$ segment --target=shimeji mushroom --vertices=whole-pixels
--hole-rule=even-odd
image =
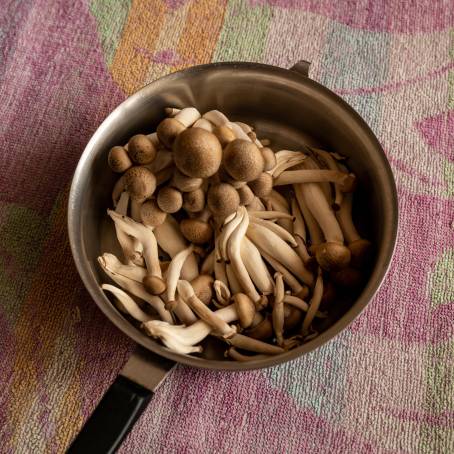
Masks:
[[[157,151],[153,143],[147,135],[140,134],[132,136],[128,143],[128,153],[133,162],[139,165],[150,164],[156,157]]]
[[[204,190],[199,188],[195,190],[188,192],[183,193],[183,209],[190,213],[195,213],[200,212],[204,209],[205,205],[205,194]]]
[[[229,289],[230,287],[232,294],[238,293],[242,291],[242,286],[239,281],[233,267],[230,263],[226,263],[225,266],[225,270],[227,278]]]
[[[262,147],[260,150],[263,158],[264,160],[264,171],[270,171],[276,166],[277,162],[276,157],[274,151],[270,148],[266,147]],[[263,145],[263,140],[262,143]]]
[[[272,355],[283,353],[285,350],[278,346],[273,345],[266,343],[254,338],[240,334],[235,334],[226,340],[228,344],[241,349],[255,352],[260,353]]]
[[[247,232],[248,237],[258,248],[262,253],[262,251],[274,258],[295,275],[299,277],[305,283],[312,286],[313,277],[309,270],[307,270],[302,260],[294,250],[288,244],[272,231],[256,223],[250,223]]]
[[[213,131],[213,132],[216,136],[221,144],[222,148],[224,148],[231,142],[236,139],[236,136],[230,127],[224,124],[225,125],[216,126]]]
[[[216,298],[216,300],[214,301],[215,305],[217,301],[221,306],[227,306],[230,302],[231,294],[230,290],[226,284],[222,281],[218,280],[215,280],[213,284],[213,288],[215,292]]]
[[[237,188],[237,190],[240,200],[240,204],[246,206],[250,205],[253,201],[255,197],[255,195],[251,188],[247,185],[244,185],[239,188]]]
[[[200,114],[197,109],[190,107],[181,110],[173,117],[164,119],[158,126],[156,131],[159,139],[166,147],[171,148],[174,142],[178,136],[190,126],[192,125],[200,118]]]
[[[256,308],[254,303],[246,294],[242,293],[238,293],[233,296],[233,300],[238,314],[240,324],[242,328],[247,328],[251,326],[253,322],[254,316],[256,312]]]
[[[153,173],[146,168],[141,166],[135,166],[137,167],[132,167],[126,171],[124,175],[125,179],[124,180],[125,188],[132,198],[139,202],[142,202],[149,198],[154,192],[156,187],[156,179]]]
[[[261,219],[269,220],[280,219],[287,219],[291,221],[295,220],[294,216],[286,212],[276,211],[253,211],[248,208],[249,215],[254,218]]]
[[[323,280],[322,275],[320,267],[319,269],[316,281],[311,300],[310,299],[309,307],[308,311],[307,311],[303,322],[302,331],[303,336],[308,334],[308,330],[317,312],[320,305],[323,293]]]
[[[207,178],[215,174],[218,170],[220,166],[222,157],[222,148],[220,143],[215,135],[203,129],[197,128],[190,128],[179,134],[176,139],[173,145],[174,160],[177,168],[185,175],[195,178]]]
[[[282,346],[284,343],[283,331],[284,329],[284,286],[283,275],[278,272],[275,275],[274,300],[273,306],[272,317],[273,328],[276,336],[277,345]]]
[[[108,159],[108,163],[111,169],[115,172],[122,173],[129,169],[133,165],[127,151],[124,147],[120,146],[114,146],[109,152]]]
[[[207,221],[206,217],[202,216],[197,218],[193,218],[183,219],[180,223],[180,228],[181,232],[186,239],[191,242],[199,245],[207,243],[212,239],[213,235],[213,229]]]
[[[160,209],[166,213],[172,214],[175,213],[181,209],[183,204],[183,196],[181,192],[174,188],[169,186],[166,186],[159,189],[157,196],[157,203]]]
[[[212,110],[203,114],[202,118],[203,118],[209,121],[216,126],[221,126],[226,124],[229,123],[229,119],[221,112],[217,110]]]
[[[129,235],[137,239],[143,246],[143,255],[149,274],[144,278],[143,282],[148,291],[154,295],[159,295],[165,291],[165,284],[162,278],[161,268],[159,262],[157,242],[152,229],[125,216],[122,216],[112,210],[108,210],[107,212],[114,222],[119,225],[120,228]]]
[[[144,267],[135,265],[123,264],[114,254],[108,253],[104,253],[102,256],[103,263],[105,263],[111,271],[126,278],[133,280],[141,284],[143,280],[146,275],[147,275],[147,271]]]
[[[277,191],[273,189],[270,194],[267,198],[266,203],[267,207],[266,207],[268,211],[272,210],[273,211],[278,211],[290,214],[290,210],[289,205],[285,197]],[[293,222],[289,219],[283,218],[279,218],[276,222],[288,231],[292,233],[293,227]]]
[[[167,302],[170,306],[175,300],[175,292],[176,294],[178,280],[180,279],[181,273],[184,263],[192,253],[194,249],[194,245],[191,245],[185,249],[181,251],[173,257],[168,268],[166,277],[167,287],[166,292]]]
[[[207,198],[207,205],[210,211],[216,216],[224,218],[237,211],[240,201],[240,199],[237,191],[234,187],[227,183],[220,183],[211,186],[208,191]]]
[[[306,266],[308,266],[313,263],[313,258],[309,254],[306,245],[306,240],[307,240],[305,224],[296,198],[292,198],[291,205],[291,210],[294,217],[293,232],[293,236],[295,239],[297,245],[296,248],[297,253],[299,254]]]
[[[201,274],[191,281],[191,285],[196,295],[204,304],[209,305],[211,302],[213,295],[213,286],[214,280],[212,276],[208,275]]]
[[[265,220],[258,218],[251,218],[251,222],[262,226],[269,230],[270,230],[291,246],[291,247],[295,248],[299,245],[293,235],[281,226],[269,220]]]
[[[105,256],[98,257],[98,262],[105,273],[117,284],[125,290],[150,304],[156,311],[163,320],[170,324],[173,324],[173,319],[171,314],[165,307],[164,303],[160,297],[148,293],[142,284],[129,278],[116,273],[110,269],[109,264],[106,260]]]
[[[200,274],[205,275],[211,275],[215,272],[214,271],[215,253],[214,248],[204,259],[200,268]]]
[[[264,160],[260,150],[254,143],[239,139],[236,139],[227,145],[224,151],[222,160],[224,168],[225,168],[231,177],[238,181],[246,182],[256,180],[264,170]]]
[[[345,194],[339,209],[336,213],[336,217],[339,223],[351,253],[352,258],[351,265],[357,267],[362,267],[370,260],[371,256],[372,246],[371,242],[361,237],[356,229],[352,219],[352,201],[353,197],[352,194]]]
[[[257,179],[249,182],[248,185],[256,196],[262,198],[267,198],[270,194],[273,189],[273,178],[270,174],[266,172],[262,172]]]
[[[156,200],[149,200],[141,205],[140,210],[140,217],[142,222],[146,225],[151,227],[155,227],[160,225],[166,220],[167,213],[161,210],[157,204]]]
[[[225,338],[229,338],[236,333],[236,329],[230,325],[221,318],[217,316],[215,312],[211,311],[196,295],[190,283],[181,279],[177,285],[179,295],[198,316],[209,325],[210,325],[215,333],[220,335]]]
[[[154,228],[153,230],[159,246],[163,250],[171,257],[173,257],[179,252],[187,247],[187,243],[180,231],[178,222],[170,215],[167,215],[165,221],[160,225]],[[192,253],[185,262],[182,269],[181,274],[182,278],[190,281],[199,275],[197,261]]]
[[[103,284],[101,287],[102,289],[111,293],[117,298],[117,304],[122,312],[127,313],[135,319],[140,322],[147,322],[154,319],[150,315],[146,314],[130,296],[125,292],[121,289],[112,285],[108,284]]]
[[[340,187],[343,192],[350,192],[355,182],[355,176],[352,174],[348,174],[337,170],[317,169],[301,169],[299,170],[287,170],[281,173],[278,177],[274,179],[274,186],[278,186],[294,184],[315,183],[320,183],[324,182],[335,183]]]
[[[172,325],[163,321],[157,320],[153,320],[143,324],[145,331],[153,337],[161,340],[167,348],[178,353],[183,354],[202,352],[202,346],[194,346],[199,343],[213,331],[213,327],[203,320],[199,320],[190,326]],[[213,313],[217,319],[221,320],[228,324],[238,319],[238,314],[233,304],[226,307],[219,309]]]
[[[213,132],[214,128],[214,125],[209,121],[204,118],[200,118],[194,123],[192,127],[195,128],[199,128],[204,129],[209,132]]]

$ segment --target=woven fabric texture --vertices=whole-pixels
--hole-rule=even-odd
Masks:
[[[87,141],[106,115],[130,94],[154,79],[187,66],[217,61],[246,60],[288,67],[301,58],[312,62],[311,76],[343,97],[364,117],[383,145],[397,180],[400,210],[399,240],[391,269],[379,293],[364,312],[346,331],[318,350],[288,364],[266,370],[233,374],[176,367],[123,445],[120,453],[392,453],[442,453],[454,451],[454,6],[452,0],[193,0],[22,0],[0,0],[0,453],[63,453],[127,358],[134,345],[101,314],[85,291],[72,262],[66,230],[66,203],[71,176]]]

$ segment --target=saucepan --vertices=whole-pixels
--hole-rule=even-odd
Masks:
[[[296,358],[321,346],[341,331],[356,318],[376,293],[388,269],[396,242],[398,214],[396,188],[391,169],[380,144],[371,130],[355,110],[334,93],[308,77],[309,63],[302,61],[290,69],[261,64],[240,62],[210,64],[192,67],[166,76],[146,86],[127,99],[108,116],[92,137],[81,157],[74,176],[69,197],[68,216],[69,238],[76,266],[85,285],[94,301],[110,321],[138,344],[138,348],[125,365],[71,446],[70,452],[114,452],[137,419],[164,378],[175,363],[216,370],[237,371],[270,367]],[[110,207],[114,176],[106,167],[108,150],[113,146],[124,143],[134,134],[153,132],[164,115],[164,109],[169,106],[181,108],[194,105],[201,113],[217,108],[233,120],[253,124],[259,137],[269,137],[274,149],[298,149],[302,143],[313,141],[350,158],[348,163],[357,176],[360,187],[353,211],[364,215],[369,237],[376,247],[367,282],[359,293],[351,300],[337,302],[322,331],[318,336],[298,347],[279,355],[243,362],[226,361],[215,340],[206,343],[202,354],[193,356],[174,353],[133,325],[111,302],[100,287],[107,280],[98,266],[97,257],[111,248],[115,239],[113,227],[107,224],[106,208]]]

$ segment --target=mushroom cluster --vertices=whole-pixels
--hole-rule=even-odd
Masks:
[[[112,147],[107,159],[111,170],[121,174],[112,192],[113,208],[106,211],[113,222],[123,258],[105,252],[98,260],[101,268],[116,285],[104,284],[103,289],[113,295],[118,309],[129,316],[149,335],[160,340],[166,347],[181,354],[199,353],[203,350],[199,344],[207,335],[216,336],[226,342],[226,357],[241,362],[278,354],[302,344],[318,335],[318,327],[341,292],[357,289],[364,281],[364,273],[371,256],[371,243],[360,236],[352,219],[352,199],[356,184],[356,176],[347,169],[345,158],[337,154],[304,145],[297,151],[285,150],[273,151],[268,140],[258,139],[252,127],[244,123],[231,121],[221,112],[213,110],[202,115],[194,106],[182,109],[166,108],[166,117],[152,134],[132,136],[126,145]]]

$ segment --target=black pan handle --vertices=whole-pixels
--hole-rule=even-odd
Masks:
[[[96,408],[70,446],[67,451],[68,454],[106,454],[115,453],[146,407],[157,389],[174,365],[173,361],[160,357],[139,346],[129,359],[118,376],[109,388]]]
[[[94,454],[115,453],[123,440],[129,432],[153,396],[153,392],[120,375],[116,379],[110,387],[68,450],[68,454]]]

